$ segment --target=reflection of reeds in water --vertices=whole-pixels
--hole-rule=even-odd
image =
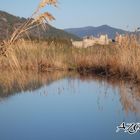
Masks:
[[[115,79],[110,79],[94,75],[95,76],[89,75],[91,74],[81,75],[77,73],[69,72],[63,72],[65,71],[59,72],[57,71],[53,72],[41,73],[30,71],[23,71],[19,72],[15,71],[2,71],[0,74],[0,98],[2,99],[6,97],[10,96],[14,94],[19,93],[22,91],[32,91],[42,87],[44,85],[48,85],[55,81],[66,78],[71,79],[69,84],[70,88],[77,88],[72,82],[75,78],[76,80],[78,79],[82,81],[94,81],[98,83],[105,91],[103,91],[105,95],[106,99],[108,94],[108,89],[113,88],[113,90],[116,89],[119,91],[120,97],[120,101],[122,105],[122,106],[126,113],[131,112],[140,112],[139,106],[140,104],[140,90],[139,85],[134,85],[133,83],[129,82],[122,81]],[[63,88],[64,87],[59,87],[58,90],[58,94],[60,93]],[[77,89],[73,89],[74,91]],[[103,103],[99,103],[100,105]]]
[[[126,113],[127,115],[130,112],[138,113],[139,112],[140,114],[140,89],[139,84],[134,84],[134,83],[130,81],[126,81],[112,78],[113,79],[107,78],[105,78],[100,76],[94,75],[94,76],[90,74],[86,74],[82,75],[76,75],[76,77],[74,77],[83,81],[97,81],[95,82],[99,83],[100,87],[98,88],[104,88],[104,92],[105,96],[106,97],[108,93],[108,89],[113,88],[115,92],[115,90],[116,88],[120,97],[120,102],[122,106],[122,108]],[[98,97],[98,103],[101,109],[102,108],[103,110],[103,107],[101,107],[102,102],[99,102],[100,99]]]
[[[46,84],[48,84],[52,83],[52,82],[62,78],[67,74],[64,72],[60,73],[56,72],[42,73],[33,72],[29,71],[28,72],[20,71],[21,72],[13,71],[2,71],[0,74],[0,97],[7,97],[13,94],[23,91],[29,90],[31,91],[37,89]]]
[[[122,104],[123,108],[127,114],[130,112],[140,112],[140,107],[139,109],[140,105],[140,90],[139,86],[129,85],[127,85],[123,82],[121,82],[121,85],[119,89],[120,89],[120,100]]]

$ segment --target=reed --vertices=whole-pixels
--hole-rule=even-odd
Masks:
[[[15,43],[19,40],[23,38],[23,36],[27,35],[28,38],[28,33],[30,30],[39,26],[39,27],[41,26],[44,30],[48,29],[46,27],[46,22],[48,22],[54,20],[56,20],[55,19],[52,14],[47,11],[48,12],[40,13],[41,9],[49,5],[52,6],[57,6],[57,0],[41,0],[41,1],[36,9],[30,17],[22,24],[16,29],[15,30],[9,38],[8,40],[4,40],[3,42],[3,46],[1,47],[0,45],[0,56],[4,56],[9,58],[9,64],[12,70],[13,69],[14,69],[16,65],[16,69],[21,70],[21,68],[19,62],[19,61],[16,56],[15,52],[15,48],[13,47]],[[20,51],[19,53],[21,53]]]
[[[13,70],[20,69],[32,70],[37,71],[42,71],[65,70],[73,70],[78,72],[82,74],[83,73],[94,73],[103,76],[105,76],[117,78],[123,78],[138,81],[140,81],[140,73],[139,75],[140,67],[140,48],[138,44],[130,37],[130,41],[127,37],[127,41],[124,41],[122,45],[114,44],[113,44],[106,46],[101,46],[97,45],[86,49],[82,48],[80,49],[71,47],[71,45],[67,46],[69,45],[59,43],[57,44],[53,42],[48,44],[47,42],[34,42],[32,41],[18,40],[15,45],[11,45],[12,52],[11,50],[7,58],[3,57],[0,58],[0,68],[3,69],[7,69],[12,67]]]
[[[55,20],[55,19],[52,14],[47,11],[48,12],[40,13],[41,9],[49,5],[56,6],[57,4],[57,0],[42,0],[39,4],[35,11],[31,16],[32,17],[29,17],[27,21],[26,21],[14,31],[9,40],[7,41],[8,45],[11,44],[12,44],[16,41],[24,34],[28,31],[36,27],[41,25],[41,26],[45,27],[47,25],[45,23],[50,21]],[[47,28],[43,28],[45,29]]]

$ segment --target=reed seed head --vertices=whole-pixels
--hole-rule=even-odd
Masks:
[[[52,5],[57,6],[57,0],[42,0],[39,5],[39,8],[42,8],[46,6],[47,5]]]

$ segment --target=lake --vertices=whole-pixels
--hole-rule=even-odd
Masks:
[[[95,76],[87,75],[82,75],[71,73],[60,72],[50,73],[43,73],[41,74],[29,72],[25,74],[13,73],[9,73],[5,72],[4,74],[0,73],[0,140],[98,140],[96,139],[102,140],[106,139],[123,140],[125,139],[130,140],[136,140],[140,139],[140,131],[132,135],[126,132],[122,129],[116,134],[117,127],[123,122],[128,123],[140,123],[140,88],[136,85],[128,82],[115,80],[111,80]]]

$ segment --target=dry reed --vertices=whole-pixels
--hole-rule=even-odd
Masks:
[[[73,70],[77,71],[81,73],[95,73],[99,75],[104,76],[129,79],[133,80],[140,81],[140,73],[139,75],[140,67],[140,49],[138,45],[133,39],[131,35],[126,41],[124,41],[122,45],[114,44],[112,44],[108,46],[94,46],[90,48],[84,49],[79,49],[62,45],[52,43],[48,45],[47,42],[41,42],[37,43],[32,41],[31,42],[29,41],[19,40],[16,44],[11,46],[13,49],[12,56],[8,58],[3,58],[7,60],[6,61],[1,58],[0,61],[0,67],[3,68],[8,67],[6,66],[12,65],[13,70],[14,69],[18,69],[16,68],[19,67],[22,69],[30,69],[39,71],[66,70]],[[7,62],[12,58],[14,62],[10,64]],[[18,63],[16,59],[20,62],[19,66]],[[15,66],[12,64],[17,63],[17,65]],[[2,62],[5,61],[5,63]]]
[[[15,30],[9,38],[8,40],[3,41],[3,47],[0,48],[0,54],[1,56],[5,56],[9,58],[9,64],[12,69],[13,69],[14,65],[17,67],[15,68],[21,70],[19,63],[19,61],[14,53],[14,50],[12,50],[16,48],[13,48],[13,44],[23,37],[23,35],[27,35],[28,37],[28,31],[30,31],[30,30],[39,26],[42,26],[45,31],[46,29],[46,22],[50,21],[55,20],[55,19],[52,14],[47,11],[47,12],[42,13],[40,12],[43,7],[44,9],[44,7],[49,5],[54,6],[56,7],[57,5],[57,0],[41,0],[41,1],[38,6],[34,13],[33,13],[31,17],[30,17],[16,29]]]

